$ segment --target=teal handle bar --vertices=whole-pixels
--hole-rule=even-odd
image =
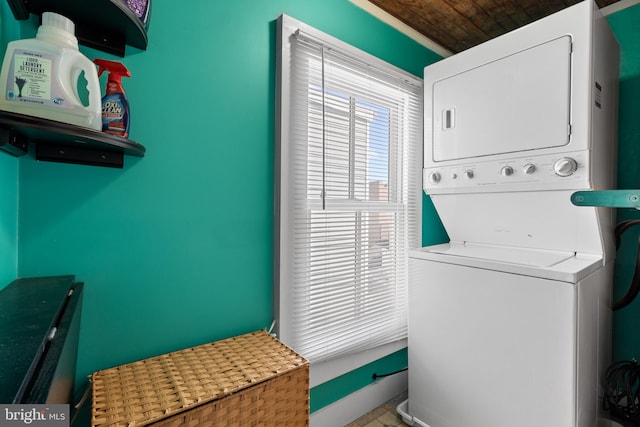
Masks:
[[[578,191],[572,194],[570,199],[573,204],[577,206],[592,206],[601,207],[624,208],[631,208],[640,209],[640,190],[604,190],[600,191]]]

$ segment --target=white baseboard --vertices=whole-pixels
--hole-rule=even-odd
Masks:
[[[408,390],[408,370],[400,373],[384,378],[349,395],[311,414],[310,419],[310,427],[341,427],[347,425],[363,415]]]

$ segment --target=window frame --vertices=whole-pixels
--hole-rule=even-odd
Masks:
[[[286,225],[292,223],[292,213],[285,209],[278,209],[278,206],[290,206],[289,193],[281,189],[280,176],[291,176],[291,162],[286,151],[282,149],[281,141],[290,141],[289,128],[290,106],[288,101],[290,94],[288,83],[292,77],[288,66],[282,66],[283,62],[288,65],[291,54],[291,49],[288,41],[290,35],[299,30],[322,41],[325,45],[334,46],[355,57],[376,65],[395,68],[389,64],[286,15],[282,15],[278,20],[278,46],[276,62],[276,111],[275,190],[274,277],[274,311],[276,330],[281,339],[287,344],[287,327],[281,323],[279,319],[289,317],[292,304],[290,293],[280,289],[281,271],[290,271],[293,260],[281,256],[283,247],[290,240],[292,229]],[[359,353],[311,364],[311,387],[322,383],[406,347],[407,338]],[[415,174],[414,181],[420,183],[422,178],[422,140],[421,140],[414,159],[410,159],[410,173]],[[417,210],[416,214],[417,230],[421,230],[422,186],[418,185],[410,191]],[[420,79],[406,72],[407,77],[419,81]],[[389,178],[388,186],[396,185]],[[384,203],[394,203],[391,199]],[[418,247],[421,239],[418,235]]]

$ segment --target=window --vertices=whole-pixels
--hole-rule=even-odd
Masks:
[[[422,144],[422,81],[413,76],[284,15],[280,20],[279,83],[279,116],[276,163],[276,197],[277,217],[275,282],[277,326],[280,338],[310,360],[313,364],[358,353],[405,339],[407,326],[408,249],[420,246],[420,227]]]

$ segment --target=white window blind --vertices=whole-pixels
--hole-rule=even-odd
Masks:
[[[281,48],[279,58],[279,129],[276,166],[278,230],[276,238],[276,312],[279,337],[313,363],[363,351],[406,338],[407,323],[408,249],[420,246],[422,115],[422,81],[413,76],[291,19],[289,25],[281,23]]]

